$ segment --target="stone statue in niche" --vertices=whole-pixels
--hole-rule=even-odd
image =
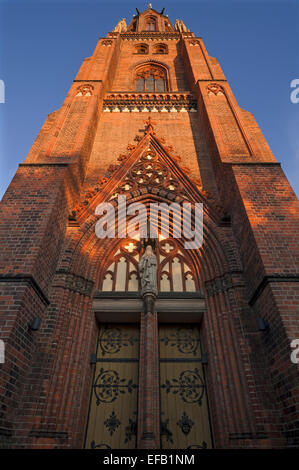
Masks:
[[[147,293],[152,293],[156,295],[158,294],[157,285],[157,259],[154,253],[151,245],[147,245],[145,251],[140,260],[139,265],[139,271],[141,282],[141,294],[143,295]]]

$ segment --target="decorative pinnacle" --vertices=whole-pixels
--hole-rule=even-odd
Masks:
[[[152,119],[150,115],[146,121],[144,121],[147,126],[147,130],[146,128],[147,133],[151,131],[153,131],[153,125],[157,124],[155,123],[157,122],[152,121]]]
[[[149,3],[148,6],[149,9],[152,9],[152,3]]]

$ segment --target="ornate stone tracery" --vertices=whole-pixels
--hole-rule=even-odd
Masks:
[[[181,248],[177,240],[170,238],[165,238],[159,234],[155,251],[155,255],[157,260],[157,286],[159,291],[166,292],[192,292],[200,290],[200,286],[195,269],[191,261],[187,255]],[[143,285],[141,285],[139,266],[142,256],[140,248],[140,241],[128,238],[120,243],[114,255],[110,256],[100,277],[99,289],[103,291],[139,291]]]
[[[162,92],[166,91],[168,87],[166,74],[165,69],[156,65],[149,64],[138,68],[136,72],[135,81],[136,79],[136,91]]]
[[[147,66],[142,69],[143,70],[138,70],[138,72],[136,74],[136,79],[140,78],[144,78],[145,79],[151,76],[152,76],[156,79],[161,78],[165,80],[165,73],[162,69],[155,66]]]
[[[106,291],[138,291],[140,283],[138,271],[139,243],[138,241],[131,239],[127,239],[120,244],[119,248],[113,258],[113,262],[109,265],[107,270],[103,274],[101,282],[101,290]]]
[[[183,198],[188,199],[188,196],[182,185],[174,176],[171,171],[161,160],[158,155],[153,149],[150,148],[145,151],[135,165],[131,168],[126,176],[119,186],[117,194],[122,194],[128,191],[132,192],[142,186],[164,188],[171,192],[179,193]],[[112,199],[117,196],[115,194],[110,198]]]
[[[130,196],[138,194],[148,194],[159,195],[172,201],[180,202],[194,200],[194,188],[197,188],[198,195],[200,194],[204,203],[212,207],[217,216],[223,218],[226,213],[222,206],[212,193],[202,189],[202,183],[199,177],[190,177],[190,170],[187,166],[181,167],[178,171],[189,175],[189,180],[192,181],[193,189],[189,193],[183,182],[174,171],[174,166],[166,163],[159,152],[150,144],[147,149],[143,150],[140,156],[128,170],[126,174],[122,176],[117,186],[107,199],[111,202],[116,201],[118,196],[125,194]],[[129,154],[121,154],[118,158],[118,164],[111,164],[107,169],[105,174],[100,176],[96,185],[86,190],[77,204],[73,209],[70,216],[70,221],[76,221],[92,202],[104,189],[108,183],[119,171],[124,165],[130,157],[131,153],[136,149],[136,145],[128,144]],[[165,146],[165,137],[156,137],[153,128],[154,123],[150,120],[147,120],[147,129],[143,138],[137,135],[134,140],[139,144],[148,135],[155,136],[156,142],[163,147],[164,151],[170,154],[174,150],[172,146]],[[181,158],[177,155],[171,155],[171,159],[174,165],[179,165]]]

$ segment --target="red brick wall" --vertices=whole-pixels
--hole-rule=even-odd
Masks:
[[[203,185],[206,189],[214,189],[215,185],[212,170],[211,160],[208,157],[208,151],[202,127],[196,113],[153,113],[153,118],[156,123],[155,128],[157,137],[165,137],[166,141],[166,145],[172,145],[174,149],[172,154],[181,156],[181,166],[188,166],[190,169],[190,176],[196,178],[201,176]],[[129,143],[134,144],[134,139],[136,135],[143,135],[142,129],[145,129],[145,121],[148,117],[149,113],[118,113],[108,112],[102,114],[98,125],[90,158],[86,179],[86,185],[93,185],[99,176],[99,175],[104,174],[110,164],[117,164],[118,155],[127,153],[127,146]]]

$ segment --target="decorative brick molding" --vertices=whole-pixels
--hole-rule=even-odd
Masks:
[[[107,40],[103,40],[101,44],[103,46],[112,46],[113,42],[112,40],[108,39]]]
[[[62,287],[78,293],[83,295],[90,296],[92,292],[94,282],[76,274],[64,271],[57,271],[55,275],[55,280],[53,286],[56,287]]]
[[[93,93],[94,87],[90,84],[83,84],[78,87],[76,92],[76,96],[91,96]]]
[[[73,82],[84,82],[88,83],[93,82],[97,82],[101,83],[102,81],[103,80],[95,79],[74,79]]]
[[[200,41],[195,39],[191,40],[189,42],[190,47],[191,46],[200,46]]]
[[[188,92],[178,93],[165,92],[161,93],[158,92],[154,93],[140,92],[142,93],[135,92],[137,93],[115,93],[107,94],[103,103],[103,112],[161,112],[159,113],[168,112],[197,112],[197,103],[195,98]]]
[[[156,136],[152,126],[151,130],[147,129],[143,138],[137,135],[134,140],[138,142],[137,146],[129,143],[127,147],[129,154],[121,154],[118,158],[118,164],[111,164],[104,175],[98,178],[96,185],[87,189],[69,215],[69,222],[76,223],[80,217],[93,202],[98,199],[100,193],[106,193],[106,200],[111,201],[112,205],[116,201],[115,196],[118,194],[125,194],[131,198],[137,197],[145,193],[150,194],[154,194],[172,201],[180,203],[185,200],[202,202],[213,211],[217,219],[223,220],[227,214],[224,208],[212,193],[202,189],[200,178],[192,177],[190,169],[187,165],[183,166],[180,165],[181,157],[177,155],[172,155],[174,148],[170,145],[165,145],[165,138]],[[158,184],[145,177],[143,185],[137,184],[136,176],[130,175],[136,166],[141,165],[141,169],[144,169],[144,160],[152,152],[153,161],[159,159],[156,163],[164,167],[164,176]],[[136,151],[138,147],[142,149],[142,144],[149,134],[160,146],[160,152],[146,151],[144,155],[138,155]],[[186,187],[171,173],[169,164],[170,160],[185,181]],[[117,183],[112,192],[107,189],[114,179]],[[127,175],[119,175],[127,168]],[[135,165],[132,169],[132,159],[135,158]],[[167,154],[168,162],[163,162]],[[188,174],[188,181],[185,179]],[[188,187],[191,183],[192,187]],[[110,199],[108,196],[110,191]]]
[[[163,40],[179,40],[181,36],[182,35],[178,32],[149,32],[146,31],[142,32],[136,32],[132,33],[132,32],[120,34],[121,39],[125,41],[140,40],[158,40],[156,39]]]
[[[228,273],[222,276],[210,281],[206,281],[205,285],[208,296],[212,296],[217,294],[221,292],[224,292],[229,289],[233,287],[233,283],[231,275]]]

